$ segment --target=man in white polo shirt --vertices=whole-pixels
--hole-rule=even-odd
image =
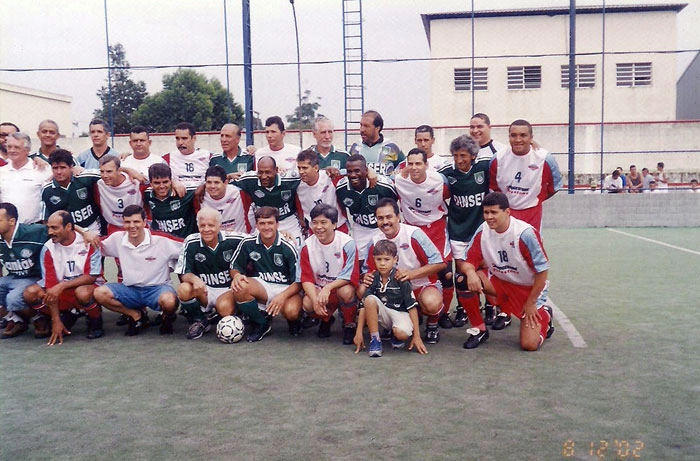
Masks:
[[[7,141],[7,147],[9,163],[0,169],[0,196],[2,201],[12,203],[19,211],[18,223],[35,223],[41,221],[41,191],[44,184],[51,179],[52,173],[51,169],[47,167],[39,170],[29,158],[31,143],[30,137],[26,133],[17,132],[9,135]]]

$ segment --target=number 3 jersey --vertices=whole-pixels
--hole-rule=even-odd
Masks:
[[[107,186],[101,178],[97,183],[97,191],[96,200],[102,212],[103,217],[107,223],[123,229],[123,209],[130,205],[136,205],[143,206],[142,196],[139,185],[132,182],[126,173],[121,173],[125,180],[119,186]]]
[[[301,263],[301,282],[313,283],[317,286],[322,287],[339,279],[350,281],[354,287],[359,285],[359,260],[354,240],[346,234],[336,231],[333,241],[328,244],[324,244],[314,235],[307,239],[300,255]]]
[[[490,274],[504,281],[523,286],[530,286],[534,284],[535,274],[549,269],[549,262],[538,232],[529,224],[511,216],[508,229],[502,233],[497,232],[483,223],[474,236],[467,254],[467,262],[478,268],[484,262]]]
[[[71,280],[83,275],[99,276],[102,272],[101,255],[91,244],[87,249],[81,234],[75,233],[75,239],[70,245],[63,245],[59,243],[55,243],[51,240],[47,241],[42,249],[40,258],[42,275],[39,285],[45,288],[50,288],[61,282]]]

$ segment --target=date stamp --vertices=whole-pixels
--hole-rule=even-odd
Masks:
[[[569,439],[564,442],[562,446],[562,457],[567,458],[582,456],[596,457],[599,459],[614,459],[618,460],[627,459],[641,459],[645,446],[643,441],[639,440],[630,441],[622,439],[589,441],[583,441],[579,442]]]

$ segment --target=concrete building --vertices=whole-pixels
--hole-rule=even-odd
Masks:
[[[10,121],[19,126],[21,130],[35,139],[38,126],[41,121],[48,118],[57,122],[62,135],[70,136],[72,132],[72,97],[68,96],[20,86],[0,82],[0,122]]]
[[[500,11],[481,11],[471,12],[424,14],[422,18],[431,50],[431,88],[432,125],[447,126],[463,124],[469,121],[473,95],[475,111],[488,113],[494,123],[509,123],[516,118],[525,118],[534,123],[564,123],[568,121],[568,92],[569,8],[540,8]],[[577,70],[576,123],[600,122],[603,90],[605,95],[605,122],[670,121],[676,118],[676,89],[677,71],[675,54],[654,52],[669,52],[677,49],[676,16],[688,4],[675,3],[671,4],[605,7],[605,16],[601,7],[584,6],[576,8],[576,64]],[[603,58],[603,17],[605,22],[605,55]],[[474,39],[474,62],[472,70],[472,23]]]
[[[700,94],[697,93],[700,86],[700,53],[698,53],[683,73],[677,84],[677,92],[676,96],[677,104],[676,114],[677,120],[700,120]]]

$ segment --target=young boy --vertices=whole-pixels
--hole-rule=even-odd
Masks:
[[[395,277],[397,260],[397,246],[392,241],[382,240],[375,244],[373,254],[374,261],[377,271],[372,274],[371,281],[366,290],[363,297],[364,308],[360,309],[356,333],[354,339],[357,354],[364,346],[363,329],[366,322],[370,333],[369,357],[382,357],[382,347],[379,331],[379,326],[392,330],[392,348],[403,348],[406,340],[411,337],[409,351],[415,347],[420,354],[426,354],[427,351],[420,336],[417,309],[418,304],[413,294],[411,283],[407,281],[399,282]]]

